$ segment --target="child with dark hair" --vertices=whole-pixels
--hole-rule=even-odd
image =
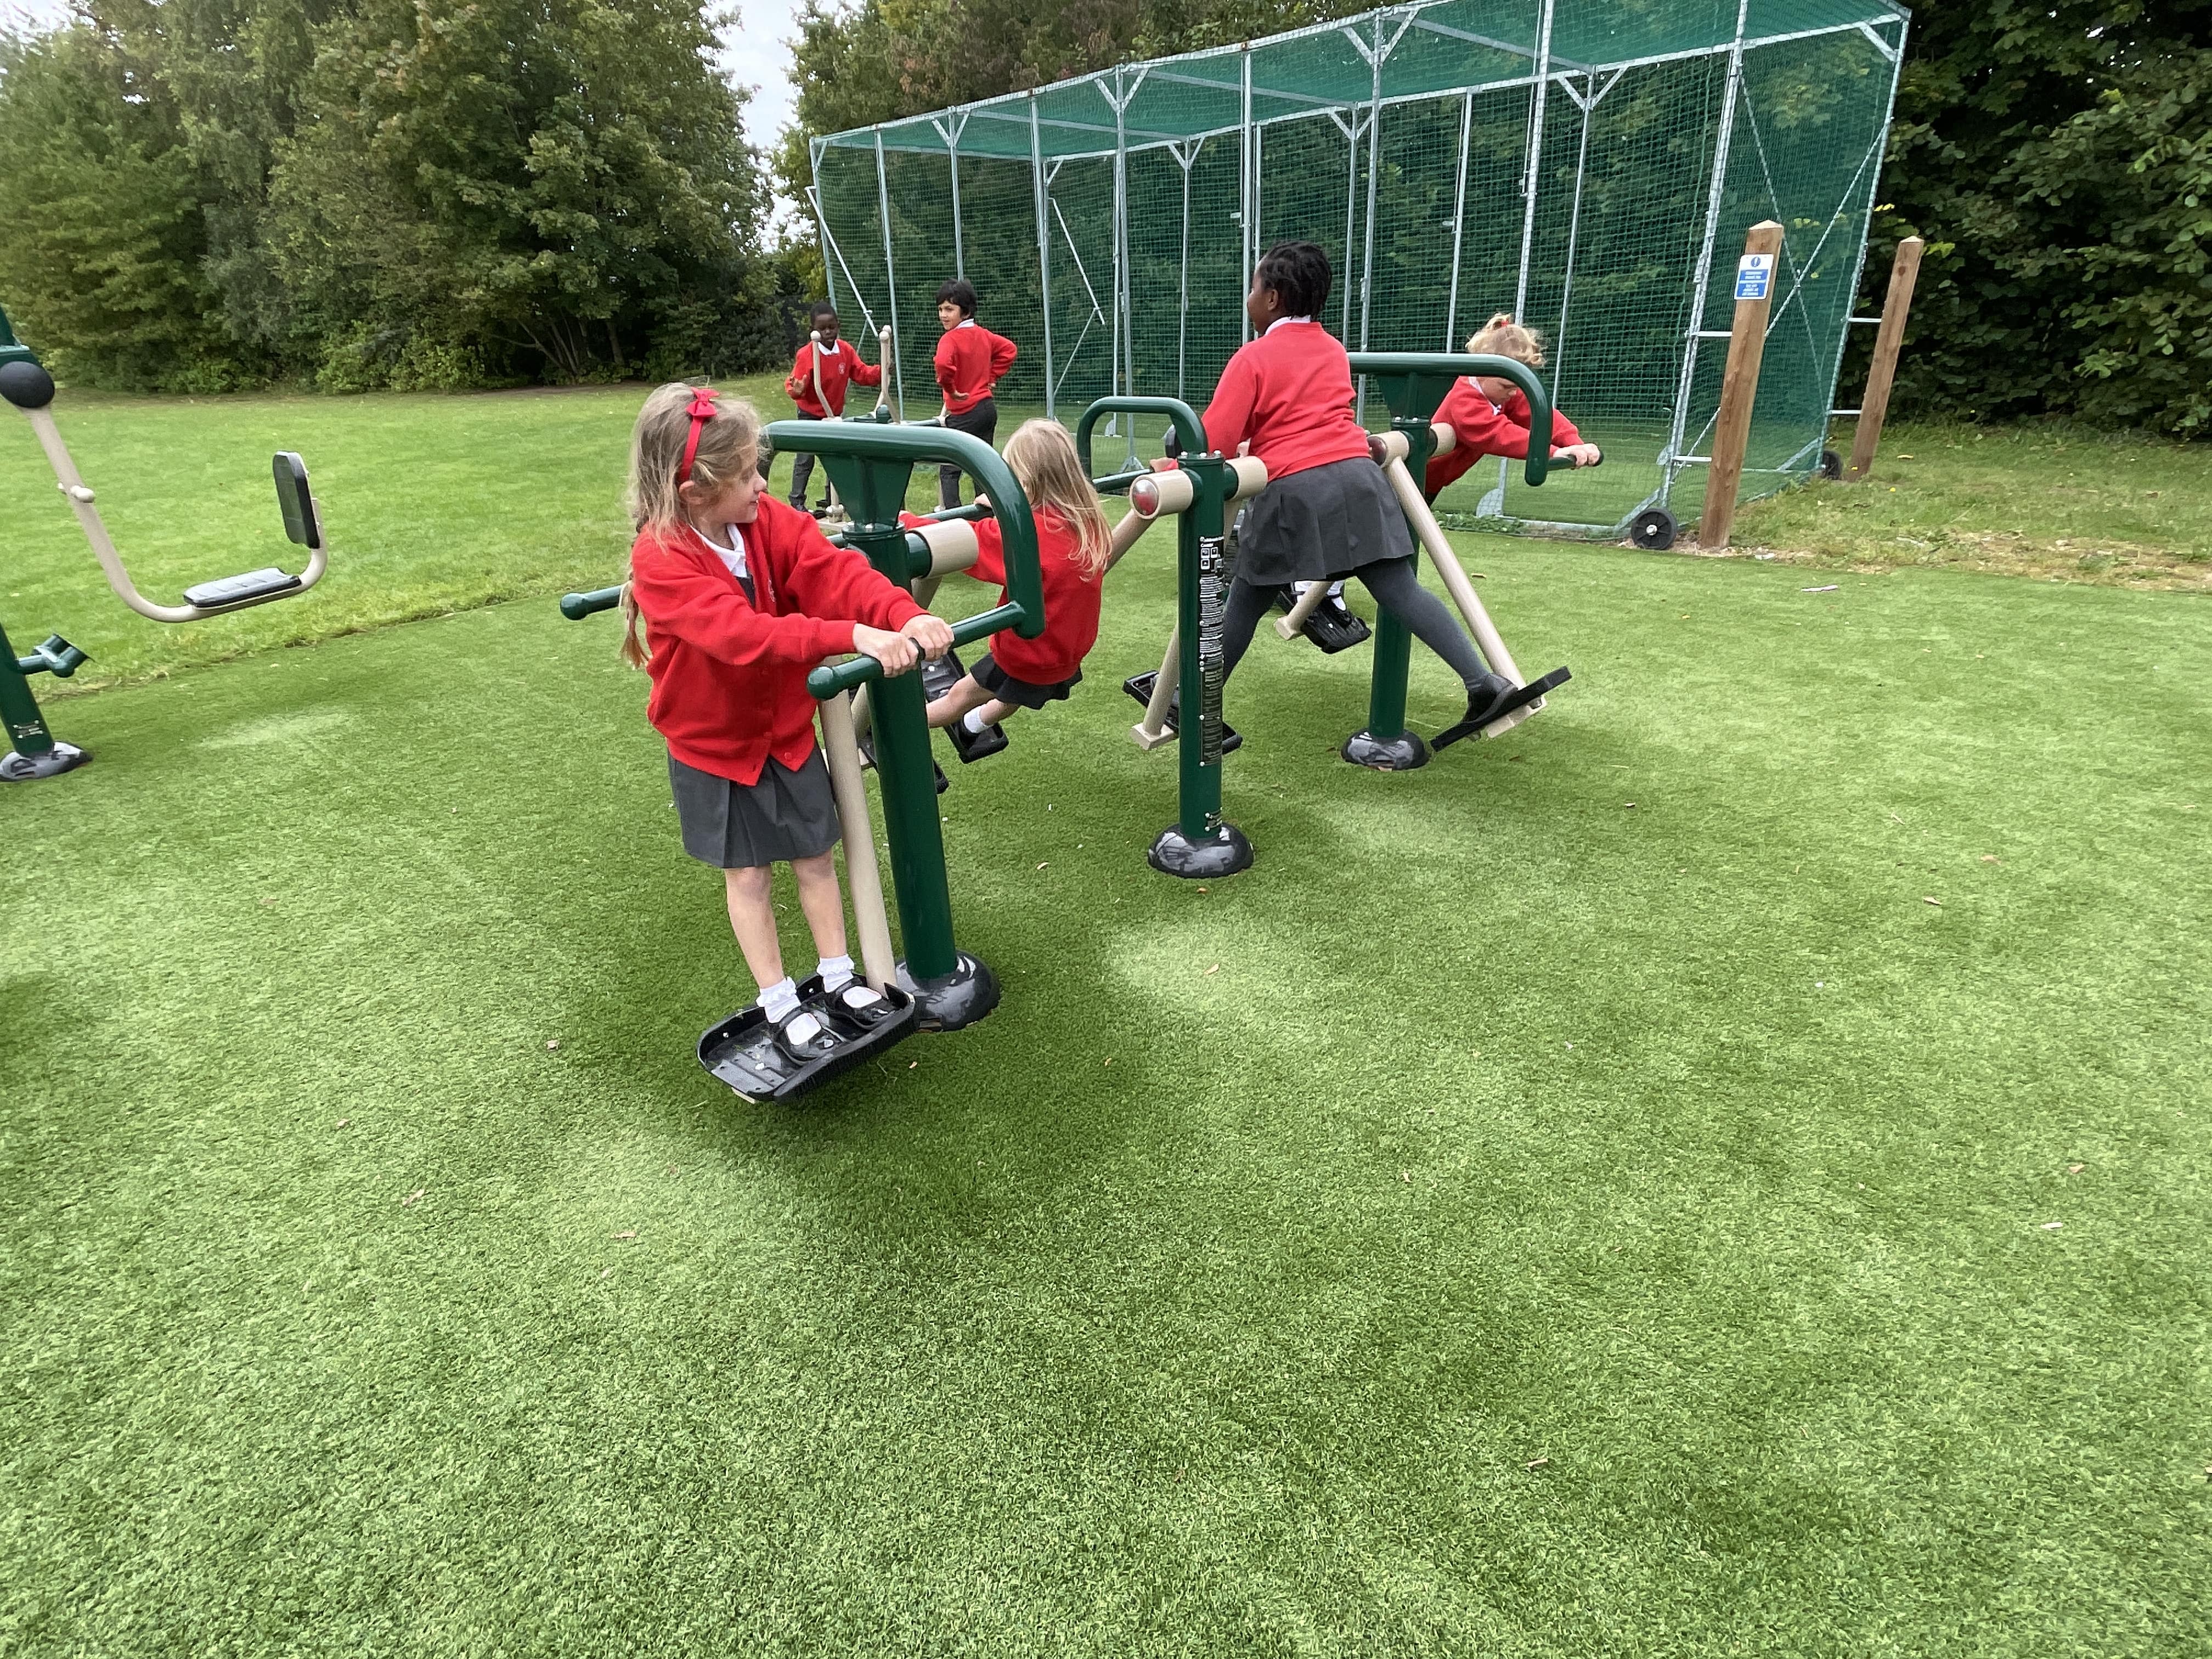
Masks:
[[[1414,574],[1411,532],[1382,471],[1370,457],[1367,434],[1355,418],[1348,354],[1316,319],[1328,297],[1334,276],[1324,251],[1310,242],[1282,242],[1269,248],[1258,263],[1246,299],[1247,316],[1257,336],[1231,357],[1204,418],[1209,447],[1232,456],[1243,447],[1265,464],[1270,483],[1247,509],[1222,629],[1225,672],[1234,672],[1275,591],[1287,583],[1353,577],[1459,674],[1467,687],[1470,722],[1513,692],[1512,682],[1488,668],[1455,618]]]
[[[882,385],[883,368],[865,363],[851,343],[839,338],[839,317],[834,307],[825,301],[814,304],[809,314],[810,331],[815,337],[801,347],[783,389],[793,400],[800,420],[822,420],[842,416],[848,384],[874,387]],[[805,510],[807,488],[816,461],[812,453],[794,453],[789,498],[790,505]],[[817,516],[830,506],[826,493]]]
[[[947,428],[976,436],[988,445],[994,441],[996,416],[994,387],[1015,361],[1018,351],[1013,342],[989,331],[974,319],[978,299],[973,285],[963,277],[943,283],[937,293],[937,313],[944,333],[934,353],[935,374],[943,395],[942,423]],[[939,468],[940,508],[959,506],[961,468],[948,464]]]

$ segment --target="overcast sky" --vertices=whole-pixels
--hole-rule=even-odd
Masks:
[[[786,72],[792,57],[788,41],[797,33],[793,21],[799,0],[739,0],[740,24],[723,35],[723,64],[736,81],[756,89],[747,118],[747,137],[765,150],[791,117],[794,94]],[[49,23],[67,15],[67,0],[0,0],[0,21]]]

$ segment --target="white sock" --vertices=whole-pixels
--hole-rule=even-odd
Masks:
[[[797,1010],[799,1001],[795,982],[787,974],[782,980],[763,989],[758,1002],[772,1024],[781,1024]]]
[[[1342,579],[1331,583],[1328,590],[1328,598],[1332,600],[1340,600],[1345,590],[1346,584]]]
[[[849,954],[822,957],[817,970],[822,979],[825,993],[835,994],[854,978],[854,963]]]
[[[981,735],[986,723],[981,718],[982,711],[981,705],[967,712],[962,719],[963,729],[972,735]]]

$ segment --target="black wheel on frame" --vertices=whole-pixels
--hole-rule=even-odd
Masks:
[[[1823,448],[1820,456],[1818,469],[1820,476],[1830,481],[1839,481],[1843,476],[1843,460],[1838,452],[1832,448]]]
[[[1634,546],[1648,550],[1666,550],[1674,546],[1679,532],[1678,522],[1666,508],[1655,507],[1644,510],[1632,520],[1629,527],[1629,539]]]

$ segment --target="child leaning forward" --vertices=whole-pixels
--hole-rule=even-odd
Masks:
[[[1367,434],[1353,417],[1352,378],[1346,349],[1316,319],[1328,298],[1334,277],[1325,253],[1311,242],[1284,242],[1270,247],[1258,263],[1245,301],[1255,337],[1230,358],[1204,418],[1209,447],[1229,455],[1245,447],[1265,465],[1270,482],[1247,509],[1222,629],[1225,671],[1234,672],[1276,589],[1288,583],[1352,576],[1459,674],[1468,691],[1468,723],[1476,726],[1516,688],[1486,665],[1459,623],[1414,574],[1411,533],[1387,481],[1370,457]]]
[[[683,383],[660,386],[647,398],[633,433],[629,497],[636,532],[625,594],[623,658],[651,676],[648,718],[667,743],[672,792],[687,854],[725,872],[728,917],[780,1048],[800,1065],[831,1052],[837,1041],[825,1022],[805,1006],[783,965],[770,893],[771,866],[788,862],[817,952],[824,994],[845,1016],[867,1025],[890,1016],[889,1004],[854,977],[832,850],[841,837],[830,778],[813,733],[814,700],[805,686],[807,672],[827,656],[857,651],[876,658],[891,675],[951,647],[951,629],[854,553],[832,545],[811,517],[765,495],[757,467],[762,428],[750,404]]]

